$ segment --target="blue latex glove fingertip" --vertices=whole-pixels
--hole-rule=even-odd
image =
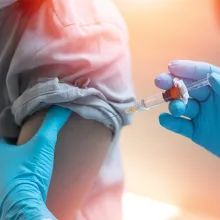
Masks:
[[[48,112],[40,129],[41,130],[44,132],[45,132],[45,130],[51,131],[51,129],[56,129],[57,133],[61,129],[66,122],[70,116],[72,112],[72,111],[66,108],[57,106],[53,106]]]
[[[173,117],[169,115],[171,114],[166,113],[162,113],[161,115],[160,113],[159,120],[160,124],[162,127],[169,128],[170,120],[169,121],[170,117]]]
[[[172,101],[169,105],[169,110],[171,114],[175,117],[179,117],[184,115],[186,108],[185,104],[181,101],[179,100],[174,100],[176,101]]]
[[[67,118],[71,115],[72,111],[66,108],[58,106],[54,106],[49,110],[48,115],[50,115],[52,117],[56,117],[57,115]]]
[[[158,88],[166,90],[167,89],[171,88],[173,85],[173,78],[170,74],[166,73],[163,73],[159,75],[155,78],[155,84]]]

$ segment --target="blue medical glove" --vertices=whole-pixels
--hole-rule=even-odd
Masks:
[[[167,113],[160,114],[159,120],[161,125],[169,130],[187,137],[217,156],[220,157],[220,69],[207,63],[182,60],[170,62],[168,68],[170,73],[164,73],[159,75],[155,80],[155,84],[160,88],[165,90],[171,88],[173,85],[173,78],[176,77],[183,79],[186,84],[188,84],[206,77],[207,73],[211,73],[211,77],[209,79],[210,86],[205,87],[191,92],[190,94],[191,98],[186,106],[179,100],[170,103],[169,108],[171,115]]]
[[[54,150],[56,143],[58,133],[71,114],[71,111],[60,107],[52,107],[48,112],[42,125],[37,133],[30,141],[23,145],[18,147],[18,146],[11,145],[5,140],[0,140],[0,218],[5,220],[10,219],[56,219],[47,209],[45,203],[51,178],[52,174],[54,157]]]

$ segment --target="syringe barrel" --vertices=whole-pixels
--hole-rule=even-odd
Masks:
[[[202,87],[209,85],[209,78],[210,74],[207,74],[207,77],[198,81],[195,82],[187,86],[185,85],[183,81],[176,78],[174,80],[174,86],[171,88],[162,93],[157,94],[149,97],[146,99],[142,99],[141,101],[137,101],[132,107],[129,108],[124,112],[129,113],[133,113],[137,111],[146,110],[148,110],[158,106],[164,103],[179,99],[180,99],[186,104],[187,104],[189,96],[189,91],[195,90]]]
[[[143,109],[148,110],[158,106],[164,103],[165,103],[165,101],[163,97],[163,93],[159,93],[159,94],[154,95],[147,98],[148,99],[143,99],[141,104],[142,108],[145,108]]]

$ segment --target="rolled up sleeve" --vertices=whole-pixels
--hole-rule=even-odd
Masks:
[[[54,1],[46,1],[37,12],[32,15],[21,38],[10,66],[7,82],[10,100],[12,104],[12,111],[16,124],[21,125],[24,119],[35,112],[53,105],[58,105],[69,108],[83,117],[87,119],[92,119],[103,123],[115,132],[119,131],[121,127],[131,123],[132,116],[124,114],[124,110],[132,104],[135,98],[134,96],[131,75],[131,68],[127,29],[124,21],[115,7],[110,1],[104,0],[64,0]]]

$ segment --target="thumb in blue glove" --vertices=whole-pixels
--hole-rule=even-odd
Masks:
[[[54,157],[54,149],[56,144],[58,133],[69,117],[71,113],[70,110],[59,107],[52,107],[48,112],[42,125],[34,137],[27,143],[19,147],[11,145],[5,140],[0,140],[0,206],[0,219],[14,219],[14,216],[19,216],[19,214],[26,219],[31,219],[35,217],[51,217],[44,203],[46,200],[48,190],[52,174]]]
[[[172,81],[174,77],[178,77],[184,80],[185,83],[188,84],[206,77],[207,73],[212,73],[209,80],[211,87],[209,86],[199,89],[190,93],[191,98],[186,106],[179,99],[170,103],[169,108],[171,114],[166,113],[160,114],[159,120],[161,125],[169,130],[187,137],[203,147],[217,156],[220,157],[220,134],[219,136],[220,125],[220,69],[212,65],[206,63],[182,60],[174,61],[169,64],[169,69],[170,73],[165,73],[161,74],[156,78],[155,82],[158,87],[162,89],[167,89],[173,86]]]

